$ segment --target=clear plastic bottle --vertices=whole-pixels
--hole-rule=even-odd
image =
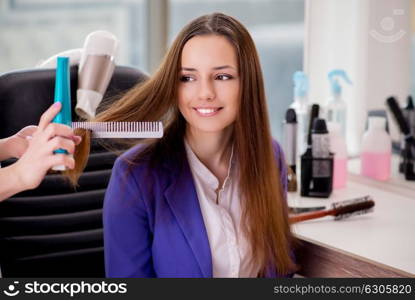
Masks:
[[[336,70],[329,71],[328,78],[330,82],[331,90],[331,96],[329,99],[327,106],[327,118],[328,122],[334,122],[339,123],[342,136],[345,136],[346,132],[346,117],[347,113],[346,104],[342,97],[342,87],[338,80],[341,78],[346,82],[352,84],[347,74],[344,70]]]
[[[363,136],[362,142],[361,161],[361,174],[381,181],[385,181],[389,179],[391,170],[391,156],[392,144],[391,139],[385,129],[386,119],[383,117],[369,117],[368,129]]]
[[[334,153],[333,179],[333,188],[336,189],[342,188],[346,186],[347,178],[347,148],[345,140],[341,133],[341,128],[339,123],[333,122],[328,122],[328,126],[330,139],[330,152]]]
[[[298,71],[293,74],[294,88],[294,100],[290,107],[295,110],[298,125],[297,126],[297,153],[296,157],[298,157],[306,151],[307,145],[308,124],[309,107],[307,95],[308,93],[308,80],[307,76],[304,72]]]

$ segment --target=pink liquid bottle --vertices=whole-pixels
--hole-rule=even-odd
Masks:
[[[385,181],[389,179],[391,170],[391,151],[392,147],[391,138],[385,130],[385,125],[386,119],[383,117],[369,117],[368,128],[364,135],[362,140],[361,163],[361,174],[368,177],[381,181]]]
[[[346,187],[348,169],[347,171],[347,149],[345,140],[342,135],[341,130],[341,125],[336,122],[328,122],[330,141],[330,150],[334,155],[333,178],[333,188],[337,189]]]

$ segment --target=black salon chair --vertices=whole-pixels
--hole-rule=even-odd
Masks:
[[[76,190],[67,183],[59,174],[48,174],[38,188],[20,193],[0,203],[0,266],[3,277],[104,277],[103,235],[102,228],[102,210],[104,194],[109,180],[112,166],[116,156],[103,148],[93,140],[90,156],[85,171],[81,176]],[[8,137],[27,125],[38,124],[40,116],[53,103],[55,69],[32,69],[7,73],[0,76],[0,138]],[[145,80],[147,76],[134,68],[117,66],[103,100],[98,110],[118,97],[137,83]],[[77,73],[77,66],[72,66],[70,71],[71,79],[71,97],[76,100]],[[14,162],[12,159],[1,163],[4,167]],[[78,118],[73,112],[73,121]],[[74,112],[75,101],[72,102]]]

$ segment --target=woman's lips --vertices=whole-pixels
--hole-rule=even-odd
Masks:
[[[224,107],[201,107],[199,108],[197,107],[192,108],[196,111],[199,116],[206,117],[210,117],[215,115],[219,113],[219,111]]]

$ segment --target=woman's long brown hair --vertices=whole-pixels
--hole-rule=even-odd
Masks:
[[[150,152],[161,148],[166,153],[171,153],[167,148],[180,148],[176,143],[183,143],[186,123],[178,109],[177,98],[177,90],[182,50],[187,41],[198,35],[222,35],[234,46],[238,59],[238,66],[240,82],[240,107],[234,126],[234,134],[233,138],[237,152],[240,171],[240,187],[242,198],[242,220],[246,220],[242,225],[252,248],[252,263],[260,267],[260,276],[264,276],[269,266],[274,266],[279,274],[287,274],[294,271],[296,267],[292,259],[291,251],[293,244],[293,238],[289,225],[287,208],[282,189],[279,170],[274,155],[266,102],[262,73],[257,52],[253,40],[244,26],[232,17],[219,13],[215,13],[197,18],[184,27],[175,40],[157,71],[146,81],[134,87],[113,105],[98,115],[94,121],[104,122],[113,121],[163,121],[165,134],[163,139],[148,141]],[[84,140],[79,152],[74,155],[78,167],[68,175],[75,183],[83,168],[88,155],[89,139]],[[162,156],[156,155],[157,159],[162,160]]]

